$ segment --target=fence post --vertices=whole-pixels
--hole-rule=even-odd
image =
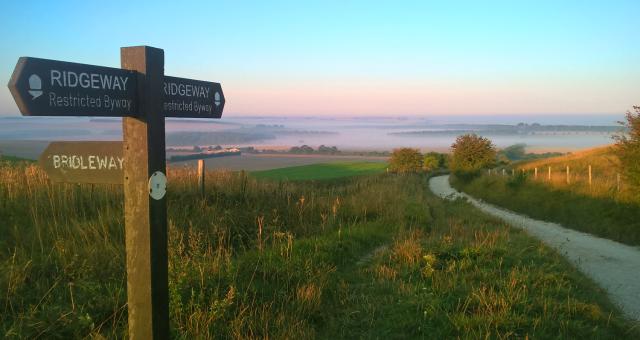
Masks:
[[[592,167],[590,164],[588,167],[588,181],[590,188],[592,184]]]
[[[534,169],[534,178],[537,179],[538,175],[538,169],[536,166]]]
[[[568,165],[566,168],[566,183],[569,184],[570,184],[570,168]]]
[[[198,161],[198,166],[197,170],[198,174],[198,185],[201,196],[204,197],[205,195],[205,167],[204,160],[200,159]]]
[[[548,181],[551,181],[551,168],[549,165],[548,170]]]

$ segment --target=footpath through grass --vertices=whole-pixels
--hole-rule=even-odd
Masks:
[[[263,179],[286,180],[296,181],[297,180],[316,180],[355,176],[375,174],[381,173],[385,171],[387,167],[387,163],[377,162],[340,162],[336,163],[325,163],[283,168],[261,171],[251,172],[252,176]]]
[[[185,169],[169,170],[171,190],[168,194],[170,302],[172,337],[180,339],[235,338],[474,338],[497,337],[632,338],[640,336],[632,323],[623,320],[598,288],[572,268],[554,252],[520,231],[482,214],[463,202],[445,202],[428,193],[426,176],[373,175],[344,180],[294,182],[257,180],[241,173],[211,172],[207,174],[207,196],[202,200],[197,189],[195,172]],[[37,167],[0,167],[0,261],[0,338],[37,338],[125,337],[127,328],[125,262],[121,188],[50,184]],[[389,249],[371,258],[368,254],[383,244]]]
[[[594,196],[584,194],[566,187],[554,187],[543,182],[530,180],[521,175],[510,177],[484,175],[467,182],[452,177],[452,185],[459,190],[498,206],[527,215],[533,218],[558,223],[566,227],[631,245],[640,245],[640,204],[620,201],[612,197]]]

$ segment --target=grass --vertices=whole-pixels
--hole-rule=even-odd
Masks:
[[[452,185],[459,190],[498,206],[521,213],[537,219],[559,223],[566,227],[631,245],[640,245],[640,206],[635,203],[620,202],[610,198],[586,195],[564,187],[554,187],[539,181],[527,180],[524,176],[518,175],[514,177],[508,176],[483,175],[469,182],[453,178]]]
[[[292,181],[305,180],[321,180],[337,178],[376,174],[384,172],[387,167],[387,163],[369,162],[350,162],[348,163],[341,162],[337,163],[332,163],[316,164],[283,168],[261,171],[251,172],[252,176],[263,179],[286,180]]]
[[[429,228],[405,229],[395,234],[388,250],[378,256],[368,265],[348,274],[339,282],[328,327],[323,327],[322,338],[508,338],[598,338],[633,337],[633,331],[627,332],[623,324],[611,317],[609,304],[605,302],[601,291],[569,266],[559,255],[521,232],[470,208],[468,204],[460,201],[452,203],[434,201],[428,198],[433,215]]]
[[[534,179],[534,169],[538,168],[538,180],[554,188],[568,190],[585,196],[605,198],[627,203],[635,202],[637,199],[624,183],[624,178],[621,177],[620,188],[618,188],[618,178],[620,163],[618,158],[615,154],[612,146],[589,149],[562,156],[533,161],[516,163],[514,167],[519,171],[523,168],[529,175],[529,179]],[[590,165],[592,169],[592,184],[589,184],[588,169]],[[567,183],[566,169],[568,165],[570,172],[569,183]],[[548,171],[551,167],[551,179],[548,178]]]
[[[640,336],[633,323],[624,320],[596,286],[572,268],[557,254],[520,231],[480,213],[463,202],[444,202],[426,190],[427,176],[378,174],[350,179],[301,182],[258,180],[243,173],[207,172],[207,196],[200,198],[193,169],[170,169],[168,194],[170,309],[172,336],[176,338],[355,338],[385,337],[405,338],[428,337],[560,337],[631,338]],[[126,337],[127,314],[122,194],[119,186],[54,185],[37,166],[0,167],[0,338],[33,338]],[[371,253],[385,244],[388,250]]]
[[[488,202],[538,219],[559,223],[566,227],[631,245],[640,245],[640,206],[632,193],[623,186],[621,191],[617,191],[616,176],[618,169],[618,160],[610,146],[586,150],[569,155],[515,164],[516,175],[512,176],[511,171],[507,171],[507,176],[502,176],[499,170],[497,175],[483,175],[469,182],[453,178],[452,183],[456,188]],[[588,165],[592,166],[592,186],[588,182]],[[570,181],[566,181],[566,166],[570,167]],[[552,179],[548,180],[548,167],[552,168]],[[538,168],[538,179],[534,175],[534,168]],[[527,170],[523,175],[521,169]]]

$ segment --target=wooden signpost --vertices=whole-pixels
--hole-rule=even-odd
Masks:
[[[168,273],[166,199],[167,182],[166,178],[165,117],[220,118],[225,104],[225,99],[219,83],[164,76],[164,52],[160,49],[144,46],[121,48],[121,69],[26,57],[19,59],[8,86],[22,114],[29,116],[123,116],[123,143],[83,143],[57,142],[50,145],[39,160],[53,181],[92,183],[124,183],[127,283],[129,335],[131,339],[167,339],[169,334]]]

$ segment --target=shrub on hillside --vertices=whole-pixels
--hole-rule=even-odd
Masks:
[[[615,136],[616,144],[615,151],[620,160],[621,171],[626,179],[628,184],[637,192],[640,187],[640,106],[633,106],[633,112],[627,110],[625,122],[618,122],[625,127],[626,131]]]
[[[433,151],[425,154],[425,158],[428,157],[432,157],[436,159],[438,163],[436,167],[439,168],[444,168],[448,167],[448,154],[444,153],[434,152]]]
[[[425,155],[423,159],[423,170],[428,171],[426,172],[435,170],[439,168],[439,160],[433,155]]]
[[[496,149],[492,142],[488,139],[474,134],[466,134],[457,137],[455,142],[451,147],[452,150],[449,165],[451,171],[459,177],[464,178],[470,178],[475,176],[483,169],[494,165],[496,160]]]
[[[403,148],[399,149],[395,149],[392,154],[389,163],[390,170],[394,172],[400,173],[404,173],[421,172],[423,165],[423,160],[422,155],[417,149],[407,148]]]

